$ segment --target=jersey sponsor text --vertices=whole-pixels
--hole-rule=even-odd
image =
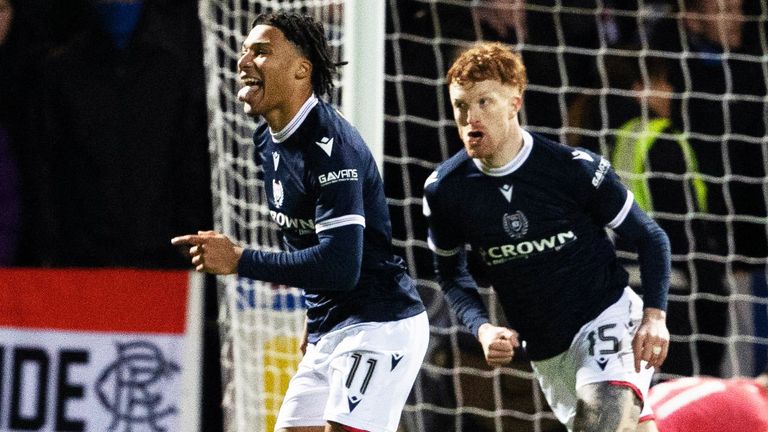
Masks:
[[[314,220],[309,220],[292,217],[290,217],[283,213],[270,210],[270,218],[283,229],[293,229],[297,230],[301,233],[309,233],[315,231],[315,224]]]
[[[569,230],[569,231],[556,234],[541,239],[489,247],[490,248],[480,250],[480,253],[487,265],[498,265],[514,259],[524,258],[541,253],[553,250],[558,250],[565,245],[570,243],[576,241],[577,237],[574,232]]]
[[[331,184],[344,181],[358,181],[358,176],[357,169],[341,169],[343,170],[333,171],[319,176],[318,180],[321,186],[325,186]]]
[[[598,188],[602,182],[606,173],[611,165],[609,161],[605,158],[601,158],[600,162],[592,180],[592,185],[596,188]]]

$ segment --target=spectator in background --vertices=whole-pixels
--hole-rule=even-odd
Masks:
[[[708,222],[707,251],[726,258],[721,275],[711,275],[730,281],[733,291],[746,294],[754,292],[750,286],[753,272],[765,272],[765,258],[768,254],[766,230],[766,204],[763,179],[766,175],[765,159],[768,149],[763,138],[766,132],[765,111],[766,78],[763,72],[762,54],[754,22],[747,21],[747,16],[760,14],[758,2],[690,0],[683,3],[682,16],[684,33],[679,39],[684,52],[689,53],[671,68],[670,80],[676,93],[682,96],[673,101],[673,122],[689,136],[689,141],[698,156],[699,167],[707,182],[709,212],[717,218]],[[720,315],[727,299],[715,297],[698,302],[697,306],[702,314]],[[722,353],[723,346],[719,341],[702,342],[699,351],[703,359]],[[704,325],[718,328],[700,328],[699,332],[717,335],[722,325],[709,318]],[[719,376],[719,369],[701,369],[700,374]]]
[[[768,368],[755,379],[736,378],[722,379],[707,377],[684,378],[665,382],[652,387],[649,392],[648,401],[653,410],[658,431],[663,432],[710,432],[745,431],[763,432],[768,431]]]
[[[11,138],[7,129],[8,118],[5,108],[0,113],[0,210],[0,261],[0,267],[13,265],[19,229],[19,220],[20,204],[18,171],[16,156],[11,147]],[[7,38],[13,24],[14,8],[9,0],[0,0],[0,64],[5,64],[8,60],[5,55]],[[0,83],[4,87],[9,84],[4,78]],[[6,104],[5,97],[1,103]]]
[[[32,225],[27,223],[28,218],[39,204],[37,197],[37,174],[40,167],[39,156],[28,138],[29,125],[28,116],[32,102],[30,97],[31,91],[29,83],[37,74],[37,63],[44,49],[45,36],[39,23],[32,19],[34,8],[33,2],[19,2],[15,0],[0,0],[0,265],[29,265],[35,260],[28,260],[23,251],[34,249],[27,234],[33,231]]]
[[[15,265],[15,256],[19,231],[19,223],[20,204],[18,170],[15,155],[12,151],[10,136],[0,120],[0,208],[3,208],[0,212],[0,267]]]
[[[766,176],[765,155],[768,149],[762,139],[766,131],[764,117],[766,86],[758,51],[751,52],[756,36],[746,24],[743,0],[708,1],[704,0],[684,0],[683,19],[685,32],[680,43],[690,53],[672,71],[670,78],[675,92],[683,96],[674,101],[673,112],[675,123],[690,136],[689,141],[699,156],[699,164],[703,174],[716,177],[708,183],[710,197],[710,211],[720,216],[721,222],[716,225],[717,237],[713,239],[713,248],[723,255],[738,255],[734,265],[736,270],[750,270],[749,258],[762,258],[766,256],[765,196],[761,179]],[[725,218],[734,215],[755,217],[752,221],[724,222]]]
[[[530,76],[530,86],[526,93],[526,99],[522,113],[522,119],[527,126],[558,142],[562,137],[560,130],[569,124],[567,108],[581,92],[580,88],[594,86],[592,76],[582,71],[595,69],[595,56],[578,53],[578,49],[596,49],[600,47],[600,35],[596,18],[590,15],[597,5],[596,0],[564,0],[560,2],[561,8],[554,14],[550,0],[488,0],[480,3],[473,11],[479,24],[483,39],[510,44],[526,44],[519,48]],[[571,49],[564,52],[558,50],[563,43]]]
[[[728,293],[723,281],[724,265],[709,258],[688,258],[695,253],[710,253],[708,221],[700,217],[689,218],[685,215],[706,213],[708,209],[708,187],[699,174],[699,158],[686,138],[672,122],[672,101],[667,62],[659,57],[634,57],[618,55],[605,56],[608,87],[615,90],[606,97],[606,119],[601,119],[613,133],[609,138],[609,150],[612,165],[623,176],[623,181],[633,193],[641,209],[654,214],[655,219],[669,236],[673,257],[673,269],[670,288],[671,292],[688,296],[692,291],[724,296]],[[691,321],[695,320],[700,333],[724,337],[727,323],[727,303],[696,299],[695,317],[689,316],[689,303],[671,301],[669,325],[672,334],[689,336],[692,332]],[[670,349],[670,357],[661,371],[672,374],[689,375],[694,374],[693,361],[699,364],[703,373],[714,374],[718,373],[724,349],[722,344],[696,342],[697,359],[692,358],[693,343],[672,342]],[[629,51],[639,51],[638,47],[617,47]],[[640,64],[644,64],[647,80],[643,78]],[[589,116],[597,120],[601,116],[596,112]],[[589,124],[589,128],[600,129],[601,125]],[[627,249],[618,238],[617,247]],[[635,96],[625,96],[632,91]]]
[[[35,99],[37,112],[35,142],[45,157],[39,172],[44,186],[40,195],[46,198],[45,212],[36,221],[39,231],[38,242],[48,245],[41,260],[52,266],[118,266],[164,268],[185,268],[185,258],[163,240],[177,233],[211,225],[210,167],[207,150],[206,113],[201,34],[196,1],[84,0],[77,2],[61,1],[53,5],[51,15],[56,16],[65,9],[68,23],[58,23],[56,28],[65,32],[60,45],[45,59]]]

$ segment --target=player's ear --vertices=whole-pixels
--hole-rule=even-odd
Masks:
[[[510,101],[510,118],[511,118],[517,115],[517,114],[520,110],[522,106],[522,96],[518,95],[514,95]]]
[[[312,65],[310,61],[302,59],[299,63],[296,69],[295,76],[298,79],[304,79],[310,76],[312,69]]]

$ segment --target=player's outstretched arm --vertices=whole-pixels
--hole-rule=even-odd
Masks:
[[[346,291],[355,288],[360,275],[363,249],[363,227],[355,224],[326,230],[318,235],[319,245],[292,252],[268,252],[252,249],[245,249],[236,245],[227,237],[213,231],[200,231],[196,234],[183,235],[172,239],[172,244],[190,246],[189,253],[192,257],[192,263],[197,271],[223,275],[236,273],[243,277],[304,288]]]
[[[314,291],[320,290],[347,291],[354,289],[358,283],[362,267],[364,227],[358,224],[352,224],[321,231],[318,235],[318,244],[307,248],[289,252],[272,252],[253,249],[245,249],[238,265],[238,275],[248,278],[303,288]]]
[[[222,234],[212,231],[198,231],[198,233],[179,236],[172,239],[171,244],[178,245],[190,246],[189,253],[191,256],[191,261],[197,271],[221,275],[233,274],[237,272],[237,268],[240,257],[244,249],[236,245],[227,237]]]
[[[508,328],[495,326],[489,323],[483,323],[478,330],[478,339],[481,344],[488,365],[492,367],[499,367],[510,363],[514,356],[514,349],[519,347],[519,343],[516,331]]]

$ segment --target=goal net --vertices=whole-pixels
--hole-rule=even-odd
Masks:
[[[428,309],[431,325],[429,352],[402,417],[403,431],[562,431],[548,408],[522,351],[510,366],[492,370],[485,365],[479,346],[448,310],[434,280],[421,203],[423,182],[438,164],[460,149],[443,77],[458,51],[478,40],[497,40],[511,45],[522,53],[530,81],[519,118],[526,129],[559,141],[595,150],[608,158],[641,204],[669,234],[673,245],[673,273],[668,322],[672,337],[670,356],[658,379],[687,375],[755,375],[768,361],[768,292],[765,275],[768,221],[765,208],[768,197],[766,115],[768,69],[766,65],[768,5],[746,1],[734,10],[730,1],[637,0],[632,2],[604,0],[356,0],[360,2],[386,1],[386,26],[383,169],[397,252],[406,259]],[[251,140],[254,122],[243,115],[237,95],[236,60],[255,13],[269,9],[309,12],[324,23],[338,60],[343,60],[344,0],[267,1],[201,0],[209,88],[210,132],[217,228],[242,243],[277,250],[281,244],[268,216]],[[303,325],[303,305],[299,290],[249,281],[222,279],[219,284],[226,431],[271,430],[282,394],[299,358],[297,348]],[[617,240],[620,255],[641,294],[635,253]],[[505,322],[490,288],[480,289],[495,322]],[[344,87],[331,100],[339,104]],[[483,270],[473,262],[481,283]]]

